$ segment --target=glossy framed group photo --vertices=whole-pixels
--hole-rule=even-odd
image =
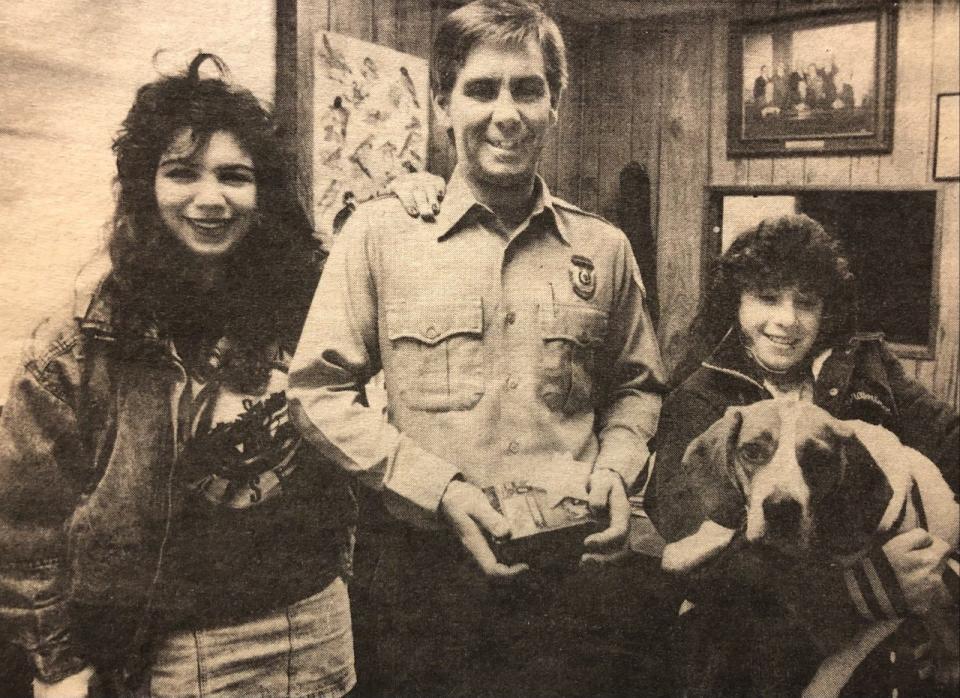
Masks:
[[[731,24],[728,57],[728,157],[756,155],[794,155],[890,152],[892,147],[895,72],[896,16],[894,7],[881,5],[865,10],[821,12],[768,20],[743,21]]]

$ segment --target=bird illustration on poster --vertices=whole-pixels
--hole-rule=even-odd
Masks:
[[[427,62],[423,59],[364,41],[330,32],[321,32],[315,44],[314,69],[314,210],[316,230],[328,247],[356,205],[388,191],[389,183],[402,171],[422,171],[426,160],[429,94]]]

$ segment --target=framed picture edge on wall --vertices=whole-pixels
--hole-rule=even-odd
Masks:
[[[934,136],[933,181],[960,181],[960,168],[958,168],[958,155],[957,150],[960,145],[960,137],[957,130],[958,126],[957,115],[960,111],[960,92],[945,92],[937,95],[936,104],[936,118]],[[953,159],[948,165],[943,165],[943,152],[950,152]],[[952,132],[947,130],[949,126],[944,127],[945,117],[949,118],[954,127]]]
[[[893,147],[896,82],[897,3],[879,1],[864,7],[806,11],[765,17],[732,20],[729,25],[727,69],[727,159],[755,156],[801,157],[849,154],[890,153]],[[862,22],[876,22],[873,64],[872,94],[868,101],[860,95],[849,109],[842,108],[839,96],[818,106],[808,105],[806,96],[794,95],[795,105],[778,104],[776,108],[764,107],[762,98],[755,100],[750,98],[746,77],[754,77],[745,70],[745,37],[772,36],[794,35],[807,30],[828,29]],[[798,73],[795,63],[800,56],[792,56],[790,82]],[[835,131],[817,132],[817,125],[835,125]],[[809,82],[801,72],[799,82]],[[768,81],[774,84],[776,76],[768,76]],[[771,55],[770,63],[778,64]]]

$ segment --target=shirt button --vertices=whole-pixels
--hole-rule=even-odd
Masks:
[[[516,319],[516,315],[514,311],[508,311],[505,317],[507,324],[512,324],[514,323]]]
[[[508,388],[512,389],[516,389],[518,386],[518,382],[515,378],[510,378],[507,383]]]
[[[514,454],[518,453],[520,447],[518,442],[513,441],[509,443],[508,449],[510,453]]]
[[[435,327],[432,326],[426,329],[425,334],[428,339],[434,339],[439,335]]]
[[[828,391],[830,396],[832,397],[836,397],[839,393],[839,389],[835,387],[833,387]]]

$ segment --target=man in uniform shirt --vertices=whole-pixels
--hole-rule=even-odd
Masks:
[[[554,126],[566,75],[565,52],[559,29],[538,7],[524,0],[478,0],[451,13],[439,28],[431,60],[435,107],[456,147],[457,161],[441,211],[430,221],[409,218],[396,199],[381,199],[356,208],[327,263],[292,366],[288,392],[293,420],[335,462],[381,492],[387,508],[401,521],[378,566],[374,585],[387,631],[379,640],[378,670],[390,679],[382,688],[398,695],[525,694],[522,682],[563,693],[585,675],[570,679],[557,674],[558,667],[582,654],[574,645],[591,619],[576,616],[594,601],[557,578],[498,561],[487,537],[508,537],[511,525],[490,504],[481,487],[515,479],[580,474],[592,509],[609,514],[609,527],[586,538],[585,551],[601,552],[624,546],[630,516],[627,494],[648,458],[647,443],[658,423],[663,373],[638,269],[625,235],[608,223],[552,196],[535,172],[547,132]],[[385,374],[388,420],[367,406],[363,385],[382,368]],[[545,652],[558,661],[537,676]]]

